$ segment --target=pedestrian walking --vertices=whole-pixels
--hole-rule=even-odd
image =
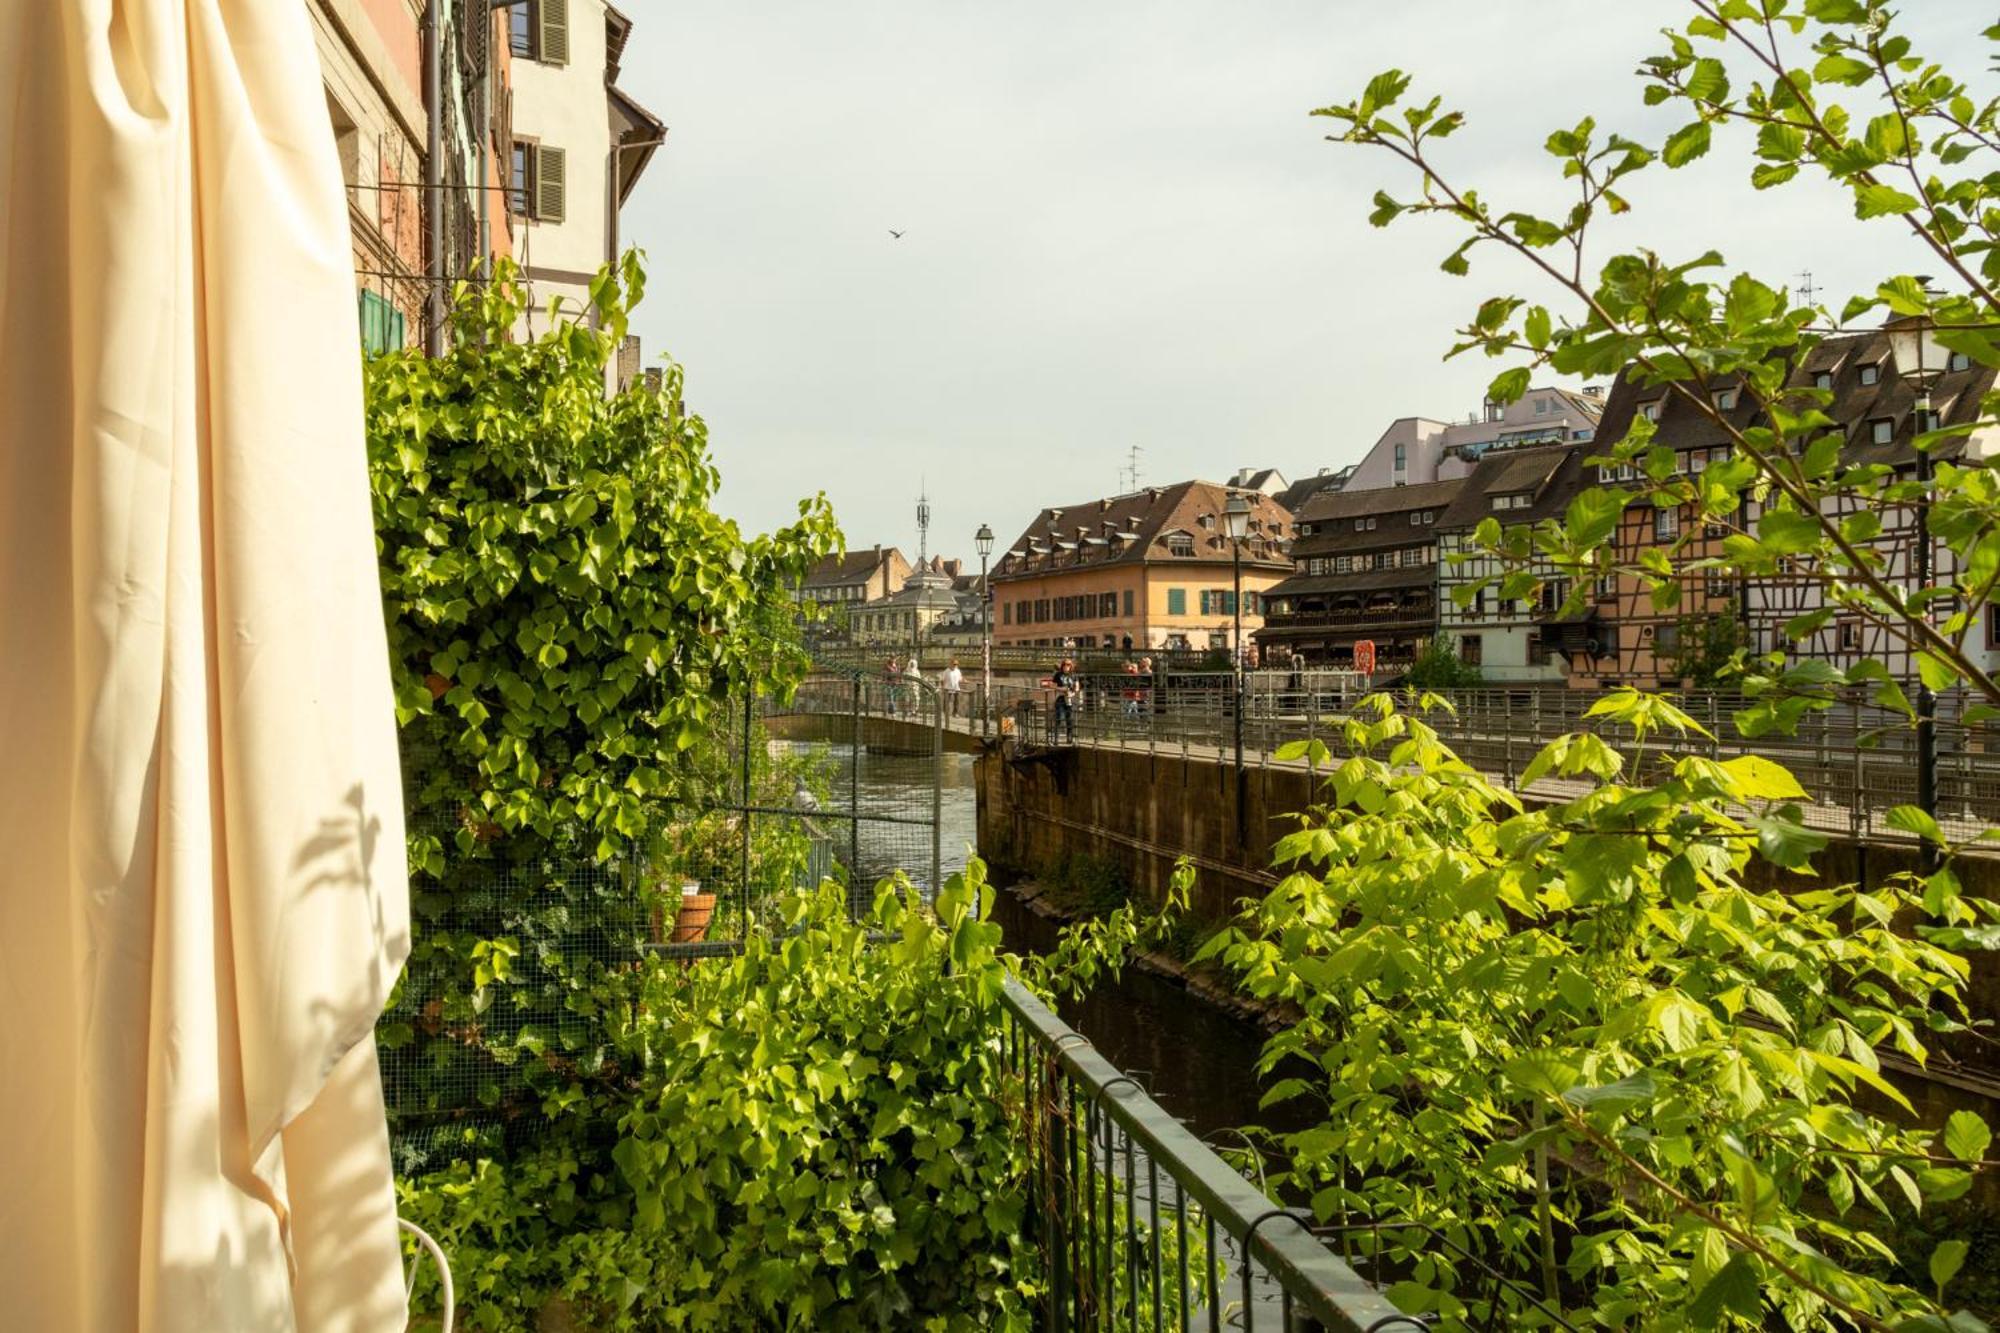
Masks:
[[[909,715],[914,717],[921,711],[922,701],[922,679],[918,656],[914,653],[906,660],[905,667],[906,695]]]
[[[1050,678],[1054,692],[1051,744],[1060,743],[1060,738],[1066,728],[1070,744],[1075,744],[1075,707],[1080,688],[1073,660],[1065,657]]]
[[[884,671],[885,695],[885,705],[890,716],[896,716],[900,712],[899,699],[902,674],[900,658],[892,653],[887,660]]]
[[[963,687],[963,674],[958,662],[954,657],[950,662],[942,677],[942,686],[950,717],[955,718],[960,715],[960,704]]]

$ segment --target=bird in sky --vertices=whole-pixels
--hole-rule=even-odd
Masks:
[[[889,234],[896,239],[901,239],[905,233],[901,231],[893,229],[889,229]]]

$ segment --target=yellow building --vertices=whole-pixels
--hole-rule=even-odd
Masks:
[[[1232,488],[1210,482],[1189,481],[1041,511],[993,569],[994,643],[1004,646],[1065,646],[1136,651],[1234,648],[1235,611],[1232,552],[1223,514]],[[1261,594],[1289,574],[1290,514],[1270,496],[1241,491],[1252,507],[1241,553],[1242,631],[1246,644],[1261,625]]]

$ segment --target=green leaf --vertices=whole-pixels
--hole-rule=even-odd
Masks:
[[[1705,155],[1710,146],[1711,132],[1709,123],[1704,120],[1698,120],[1680,128],[1669,136],[1661,150],[1661,159],[1668,168],[1678,168]]]
[[[1619,1113],[1653,1101],[1658,1095],[1658,1086],[1652,1074],[1642,1071],[1608,1084],[1571,1087],[1562,1093],[1563,1099],[1588,1111]]]
[[[1855,191],[1857,217],[1864,220],[1876,217],[1914,212],[1920,205],[1920,201],[1915,197],[1886,185],[1877,183],[1859,186]]]
[[[1938,845],[1944,845],[1945,841],[1936,819],[1916,805],[1900,805],[1891,809],[1884,818],[1888,826],[1911,834]]]
[[[1974,1112],[1962,1110],[1951,1113],[1942,1136],[1945,1147],[1957,1160],[1975,1164],[1983,1160],[1991,1141],[1992,1135],[1982,1118]]]
[[[1761,1322],[1762,1284],[1758,1265],[1749,1253],[1738,1251],[1695,1296],[1686,1309],[1688,1318],[1695,1328],[1710,1329],[1718,1327],[1725,1312],[1754,1324]]]
[[[1943,1299],[1944,1290],[1961,1269],[1969,1249],[1969,1242],[1960,1238],[1951,1238],[1940,1242],[1932,1251],[1928,1265],[1929,1273],[1939,1300]]]

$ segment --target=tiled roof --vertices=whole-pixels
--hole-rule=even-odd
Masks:
[[[902,559],[899,551],[894,547],[854,550],[842,555],[825,557],[810,570],[804,580],[804,587],[835,586],[862,582],[885,562],[893,564]]]
[[[1542,518],[1561,514],[1584,483],[1582,459],[1595,455],[1594,445],[1583,443],[1496,453],[1483,458],[1466,478],[1460,496],[1438,522],[1441,528],[1457,530],[1476,526],[1484,517],[1493,516],[1507,526],[1536,522]],[[1529,507],[1496,510],[1491,506],[1494,495],[1529,494],[1534,497]]]
[[[1435,571],[1432,565],[1400,566],[1394,568],[1338,574],[1310,575],[1295,575],[1272,586],[1263,594],[1266,599],[1289,595],[1296,596],[1322,593],[1353,594],[1414,588],[1431,589],[1435,583]]]
[[[1844,455],[1848,463],[1906,463],[1912,460],[1914,388],[1896,372],[1886,331],[1830,336],[1804,353],[1789,381],[1795,386],[1810,387],[1817,372],[1831,371],[1833,400],[1825,411],[1848,430],[1850,444]],[[1614,384],[1597,438],[1599,451],[1624,438],[1643,403],[1658,401],[1661,406],[1653,441],[1671,448],[1686,449],[1727,444],[1728,438],[1698,406],[1668,387],[1640,384],[1628,369]],[[1993,387],[1995,372],[1974,362],[1970,369],[1943,373],[1931,388],[1932,403],[1946,426],[1978,420],[1980,398]],[[1745,392],[1725,417],[1739,429],[1759,423],[1762,413],[1756,401]],[[1881,417],[1894,422],[1891,444],[1873,445],[1868,424]],[[1876,384],[1861,383],[1862,367],[1880,366],[1880,378]],[[1935,458],[1955,457],[1962,451],[1962,443],[1955,442],[1936,451]],[[1738,382],[1734,376],[1717,379],[1710,388],[1723,389]]]
[[[995,581],[1119,564],[1190,560],[1169,554],[1167,535],[1183,531],[1193,538],[1197,560],[1228,561],[1232,555],[1221,517],[1231,488],[1212,482],[1190,481],[1042,510],[1002,555],[992,572]],[[1291,514],[1271,497],[1245,491],[1261,534],[1277,534],[1271,541],[1245,544],[1245,565],[1290,565],[1282,549],[1292,534]]]

